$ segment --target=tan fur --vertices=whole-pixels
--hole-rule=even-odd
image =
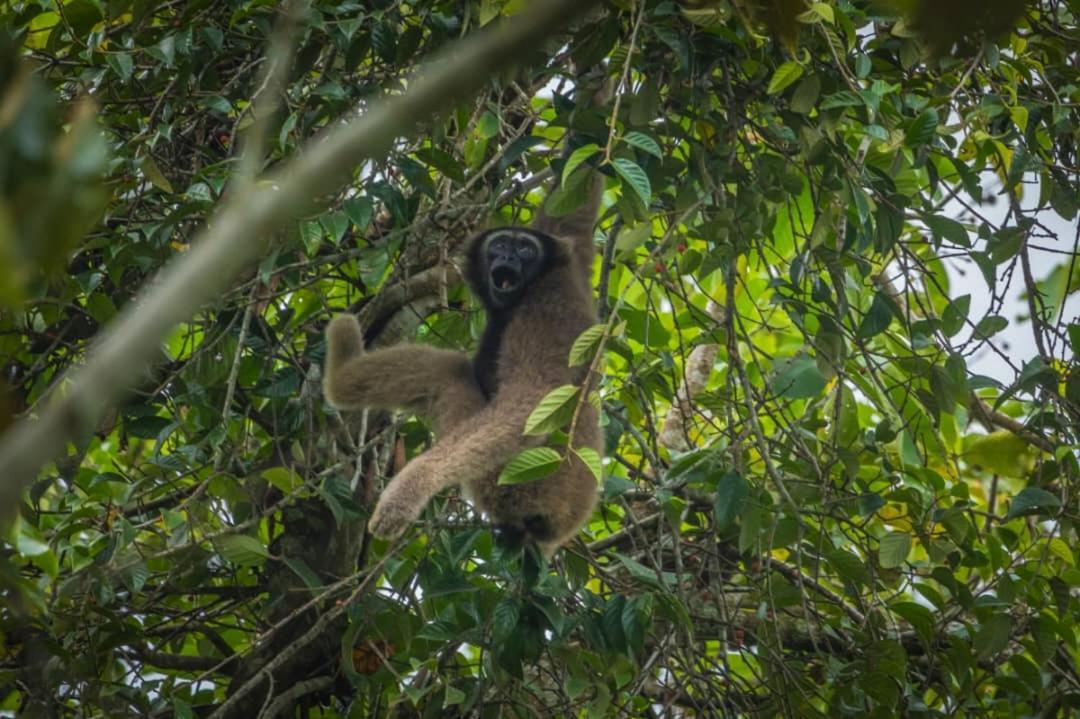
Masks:
[[[521,527],[530,516],[542,515],[546,524],[544,537],[528,537],[547,556],[575,535],[593,511],[597,496],[597,480],[573,452],[555,474],[531,483],[500,487],[496,481],[505,464],[524,448],[541,445],[544,439],[522,435],[526,418],[549,391],[564,384],[583,385],[587,368],[567,366],[570,348],[579,335],[596,321],[590,279],[594,250],[593,231],[603,185],[602,177],[594,173],[583,207],[559,219],[539,212],[533,227],[555,238],[565,260],[529,285],[503,333],[496,372],[498,390],[487,403],[476,382],[466,354],[416,345],[403,345],[364,354],[360,327],[353,316],[336,316],[327,329],[328,353],[324,390],[329,403],[344,410],[370,407],[407,409],[433,420],[438,439],[434,446],[408,463],[384,490],[368,524],[374,535],[386,538],[398,536],[440,489],[460,483],[466,496],[497,525]],[[576,426],[572,446],[603,450],[597,410],[585,402]]]
[[[465,353],[419,345],[400,345],[364,354],[361,327],[353,315],[340,315],[333,318],[327,329],[327,362],[323,386],[325,398],[332,406],[343,409],[405,409],[430,419],[437,433],[441,434],[477,412],[486,402],[474,380],[470,359]]]

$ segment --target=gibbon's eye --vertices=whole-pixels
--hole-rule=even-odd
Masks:
[[[537,255],[537,249],[532,243],[523,243],[518,248],[517,252],[518,256],[527,261],[534,259]]]

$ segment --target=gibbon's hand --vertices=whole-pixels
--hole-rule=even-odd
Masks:
[[[368,531],[375,536],[384,539],[393,539],[400,535],[411,523],[417,519],[433,493],[425,488],[426,483],[422,480],[425,462],[422,456],[413,459],[383,490],[368,523]]]

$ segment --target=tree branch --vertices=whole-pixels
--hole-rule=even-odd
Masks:
[[[281,716],[287,716],[290,711],[295,708],[296,701],[305,695],[329,689],[333,685],[334,681],[332,677],[326,676],[321,676],[298,682],[277,696],[270,705],[260,716],[270,719]]]

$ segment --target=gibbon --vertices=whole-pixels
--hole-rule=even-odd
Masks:
[[[486,326],[476,354],[471,361],[465,353],[408,343],[364,354],[362,330],[354,315],[337,315],[328,326],[324,394],[330,405],[342,409],[404,409],[429,419],[434,426],[437,444],[411,460],[383,491],[367,526],[375,536],[393,538],[414,521],[431,498],[443,488],[460,483],[465,497],[489,518],[502,542],[533,544],[547,557],[573,537],[592,513],[597,496],[597,479],[573,451],[554,474],[533,482],[501,486],[496,481],[505,464],[523,449],[543,444],[543,438],[523,436],[524,423],[537,404],[550,391],[565,384],[584,385],[589,368],[568,366],[569,350],[579,335],[597,321],[590,279],[594,253],[593,232],[603,188],[603,177],[592,169],[583,205],[563,217],[551,217],[541,209],[531,227],[504,227],[479,233],[468,245],[465,279],[486,310]],[[574,448],[590,447],[600,453],[603,448],[597,409],[587,400],[581,406],[572,441]]]

